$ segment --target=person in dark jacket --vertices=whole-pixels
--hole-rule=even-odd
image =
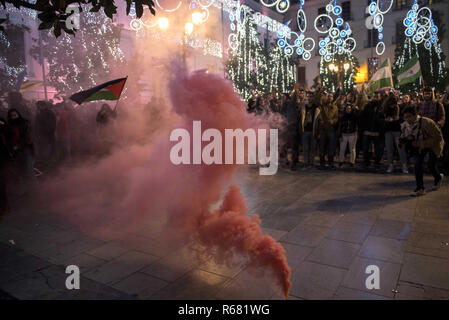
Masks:
[[[14,109],[10,109],[8,112],[8,120],[9,132],[7,141],[9,145],[9,150],[11,151],[19,176],[32,181],[35,179],[34,174],[35,148],[31,133],[32,131],[31,126],[28,120],[22,117],[18,110]]]
[[[406,152],[404,148],[398,148],[401,132],[400,109],[398,104],[397,99],[394,95],[390,95],[384,102],[382,108],[384,112],[385,122],[385,143],[386,147],[388,164],[387,173],[392,173],[394,170],[394,164],[393,166],[395,148],[397,148],[402,166],[402,171],[404,174],[408,173],[407,161],[407,157]]]
[[[337,124],[338,124],[338,109],[333,100],[333,95],[331,94],[320,93],[319,104],[320,111],[318,121],[318,137],[320,152],[320,169],[325,169],[325,156],[327,152],[329,168],[334,169],[335,140]]]
[[[356,154],[357,130],[357,112],[354,107],[351,103],[346,103],[344,114],[341,117],[338,131],[340,135],[340,143],[339,164],[340,168],[343,165],[345,156],[346,148],[349,147],[350,155],[350,164],[352,168],[355,164]]]
[[[7,195],[7,177],[6,170],[8,162],[12,159],[11,155],[9,151],[7,143],[8,125],[5,119],[0,118],[0,217],[8,213],[9,209],[9,205]]]
[[[443,136],[446,143],[444,148],[443,155],[443,163],[445,168],[449,170],[449,145],[447,142],[449,142],[449,120],[446,120],[444,125],[442,129]],[[445,93],[442,97],[441,101],[444,107],[446,116],[447,115],[449,115],[449,93]]]
[[[365,167],[371,165],[370,158],[370,154],[369,150],[372,143],[374,145],[375,153],[375,163],[379,164],[382,159],[384,150],[383,127],[384,122],[383,116],[383,112],[381,108],[381,95],[377,94],[365,107],[361,113],[360,118],[360,124],[363,131],[362,133],[363,145],[363,155]]]
[[[301,102],[299,95],[296,100],[290,101],[286,106],[285,115],[286,121],[286,125],[284,135],[286,143],[287,161],[289,165],[291,170],[296,170],[297,165],[298,161],[299,145],[299,110]],[[290,159],[289,154],[291,157]]]

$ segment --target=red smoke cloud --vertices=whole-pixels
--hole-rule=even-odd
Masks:
[[[230,83],[217,76],[200,72],[189,75],[179,71],[169,84],[169,91],[172,109],[169,122],[158,123],[157,134],[151,137],[151,142],[119,148],[111,155],[97,162],[70,169],[43,184],[38,191],[55,212],[61,212],[84,229],[92,230],[108,225],[124,227],[153,219],[157,214],[164,213],[167,223],[165,234],[173,241],[197,240],[216,258],[237,256],[243,257],[248,265],[266,268],[273,273],[287,298],[290,285],[290,271],[283,247],[272,238],[262,233],[258,215],[248,216],[244,199],[238,187],[232,184],[237,165],[172,165],[169,155],[170,149],[175,143],[169,141],[171,129],[184,128],[192,134],[192,121],[200,119],[203,131],[209,128],[218,129],[224,138],[224,129],[231,129],[267,126],[267,122],[248,115]],[[130,130],[136,133],[136,123],[119,125],[119,132]],[[218,211],[212,208],[221,202]]]

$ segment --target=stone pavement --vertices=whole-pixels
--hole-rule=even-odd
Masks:
[[[280,241],[286,250],[288,262],[292,270],[292,285],[289,299],[449,299],[449,187],[445,184],[441,190],[419,198],[412,198],[408,195],[414,188],[414,176],[332,171],[302,171],[292,172],[282,169],[274,176],[259,176],[257,168],[242,168],[238,175],[238,181],[247,199],[249,213],[259,213],[264,231]],[[146,224],[124,236],[89,236],[51,214],[39,212],[13,212],[0,221],[0,299],[12,298],[23,299],[282,299],[279,289],[272,285],[271,277],[258,275],[258,270],[248,270],[242,267],[219,265],[210,260],[197,259],[197,247],[189,244],[174,249],[158,240],[156,225]],[[81,290],[67,290],[65,286],[65,267],[72,263],[81,268]],[[380,270],[380,289],[368,290],[365,286],[367,265],[377,265]],[[432,180],[427,176],[425,184],[430,185]]]

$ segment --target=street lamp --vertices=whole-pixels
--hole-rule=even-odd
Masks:
[[[350,64],[349,63],[345,63],[344,66],[344,70],[346,71],[350,68]]]
[[[194,26],[193,23],[189,22],[188,21],[185,25],[185,33],[186,35],[190,35],[193,31],[194,30]]]
[[[157,20],[157,23],[160,29],[164,30],[168,28],[169,22],[167,18],[163,17],[162,17]]]
[[[336,67],[335,64],[331,63],[329,66],[329,69],[332,71],[334,71]]]
[[[196,11],[192,13],[192,22],[195,24],[199,24],[203,22],[203,16],[200,12]]]

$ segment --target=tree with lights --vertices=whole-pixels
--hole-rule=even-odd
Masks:
[[[68,7],[78,7],[80,12],[84,9],[86,9],[85,4],[91,5],[90,12],[96,13],[102,10],[106,16],[112,19],[113,15],[117,14],[117,7],[114,0],[66,0],[62,1],[46,0],[38,0],[34,1],[24,0],[0,0],[0,6],[7,10],[7,5],[11,4],[18,9],[29,9],[36,13],[38,18],[41,22],[39,26],[39,30],[48,29],[52,29],[55,36],[59,37],[64,30],[64,33],[75,34],[77,29],[67,28],[66,21],[72,13]],[[144,12],[144,8],[148,8],[153,15],[155,15],[155,3],[151,0],[120,0],[121,5],[126,5],[126,13],[129,14],[132,3],[134,5],[137,18],[141,18]],[[2,24],[7,20],[0,18],[0,32],[6,30]]]
[[[290,91],[293,87],[295,80],[295,67],[291,58],[285,55],[284,51],[276,45],[271,44],[265,49],[261,44],[254,19],[249,16],[243,28],[238,35],[238,47],[231,54],[230,58],[225,64],[225,68],[228,78],[231,79],[236,90],[244,100],[248,100],[252,94],[259,93],[265,94],[277,91],[284,92]]]
[[[413,42],[411,38],[402,33],[400,39],[398,39],[398,45],[395,50],[395,61],[393,65],[393,79],[395,84],[399,83],[397,79],[399,71],[404,65],[408,61],[412,58],[418,56],[421,65],[422,79],[418,79],[414,82],[403,85],[397,88],[403,93],[416,93],[423,85],[430,86],[440,91],[443,91],[449,83],[449,73],[445,63],[446,58],[444,53],[441,49],[439,39],[443,38],[445,33],[444,24],[440,23],[440,16],[438,12],[432,10],[432,15],[435,24],[438,28],[438,34],[437,41],[433,42],[430,48],[430,50],[425,48],[422,44],[419,45]]]
[[[29,29],[27,27],[22,25],[8,24],[4,33],[0,33],[0,97],[11,91],[15,91],[18,75],[22,72],[26,70],[26,62],[23,57],[22,57],[16,53],[17,48],[14,42],[18,40],[19,37],[17,35]]]
[[[83,11],[80,15],[80,28],[75,36],[65,33],[60,38],[55,38],[50,31],[41,32],[43,52],[43,56],[48,66],[48,73],[46,77],[47,83],[55,88],[61,94],[66,95],[73,92],[83,90],[119,76],[123,76],[123,74],[117,74],[123,67],[125,63],[124,55],[119,46],[120,42],[120,29],[112,24],[110,19],[105,14]],[[35,44],[31,50],[33,57],[39,60],[40,50],[37,39]]]
[[[339,86],[340,82],[342,87],[343,92],[340,92],[345,94],[352,90],[354,86],[354,78],[358,71],[360,66],[358,61],[356,57],[349,52],[345,52],[341,54],[335,54],[332,58],[330,62],[326,62],[322,56],[319,65],[319,69],[321,82],[322,86],[327,88],[331,92],[335,93]]]

